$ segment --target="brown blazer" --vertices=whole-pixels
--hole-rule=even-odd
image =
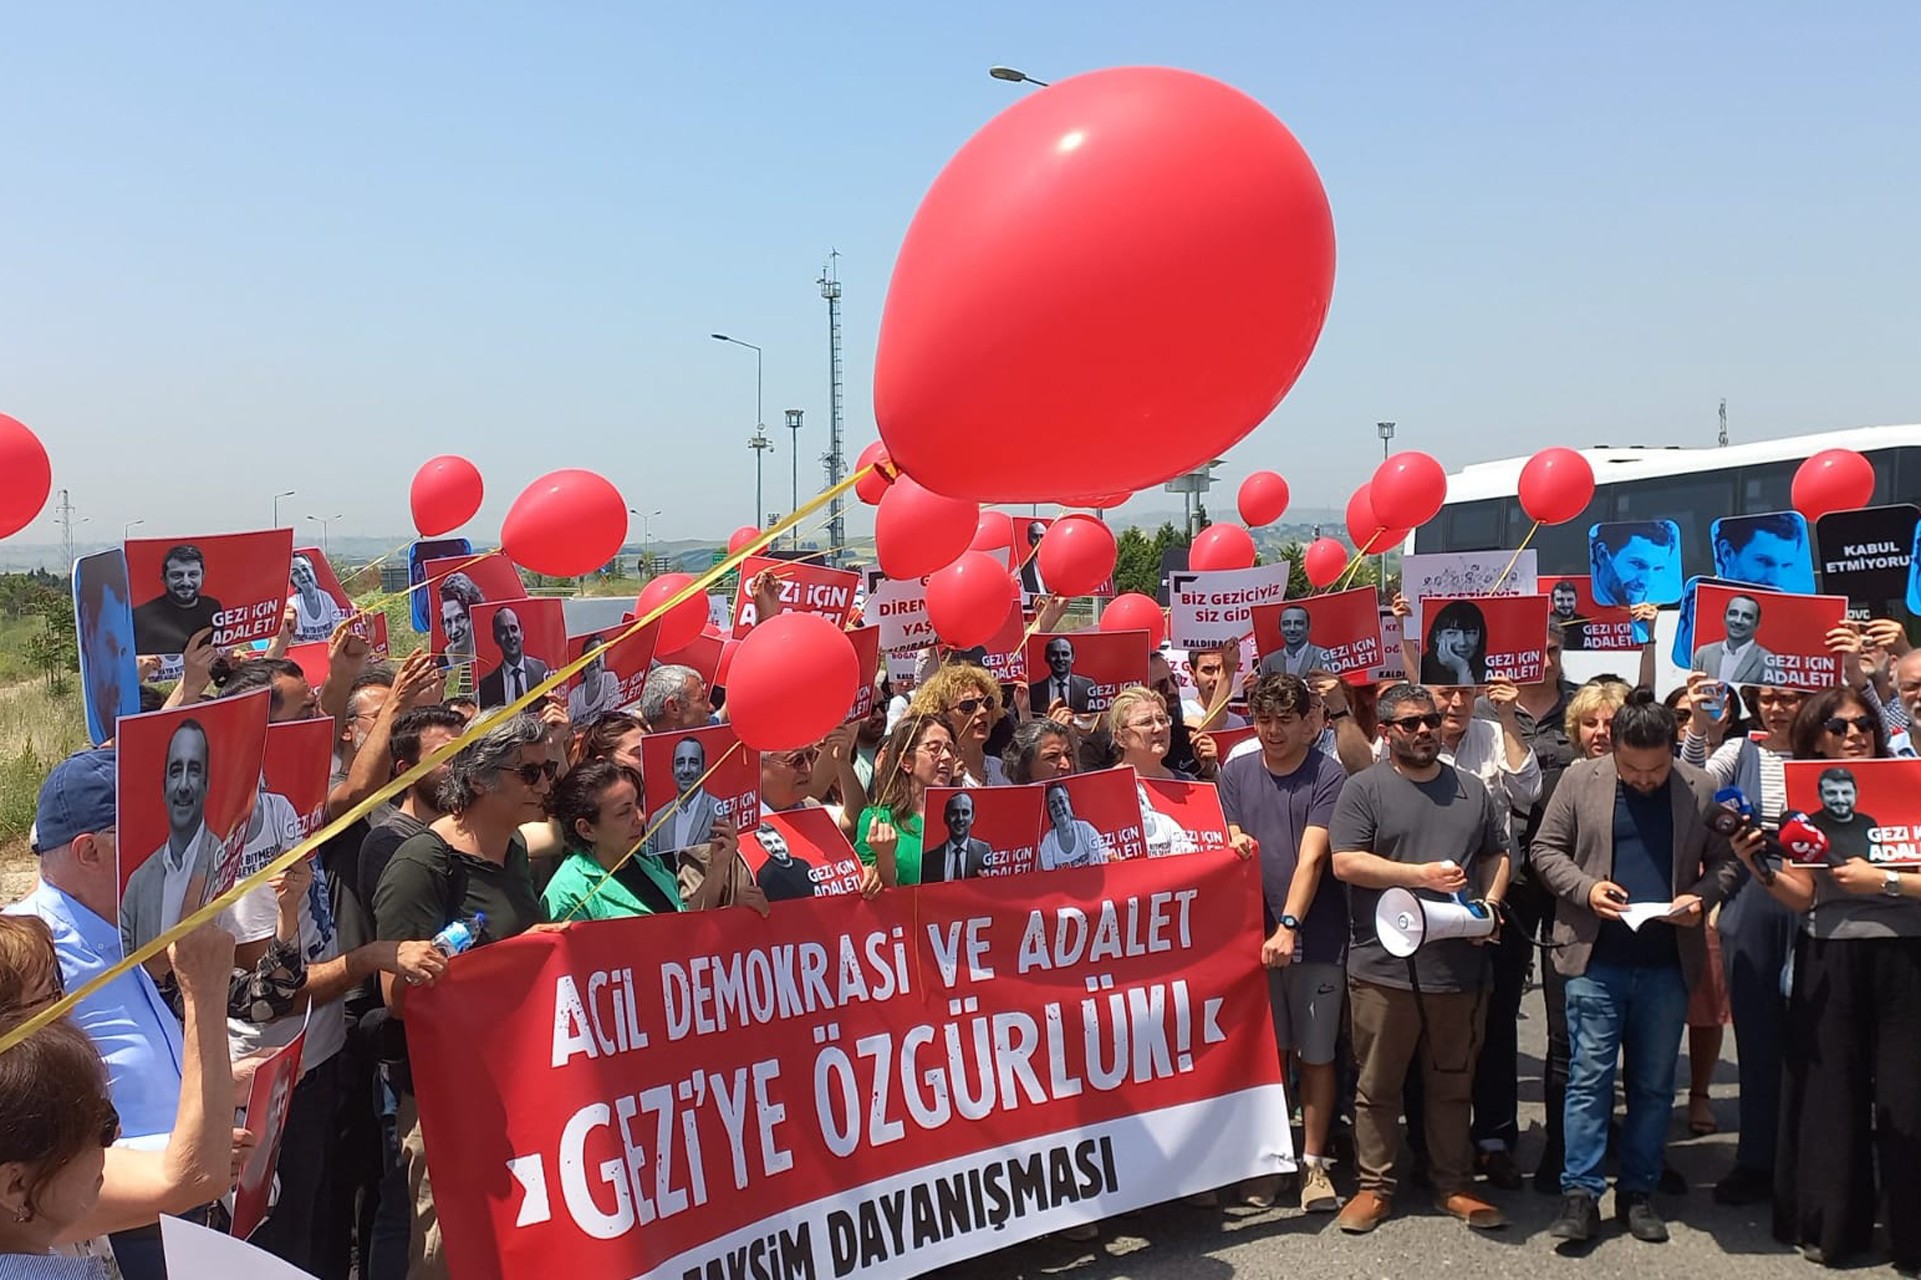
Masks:
[[[1539,881],[1566,904],[1556,912],[1552,937],[1555,968],[1566,977],[1583,975],[1602,921],[1588,906],[1593,886],[1611,876],[1613,857],[1613,825],[1618,779],[1612,755],[1598,759],[1577,761],[1567,767],[1547,805],[1530,850],[1530,860]],[[1697,926],[1676,928],[1681,964],[1691,990],[1707,961],[1706,914],[1733,891],[1743,871],[1727,840],[1708,828],[1706,816],[1714,806],[1715,785],[1705,772],[1678,760],[1673,764],[1672,789],[1674,826],[1672,888],[1675,895],[1694,893],[1702,899],[1701,918]],[[1658,921],[1643,927],[1675,927]]]

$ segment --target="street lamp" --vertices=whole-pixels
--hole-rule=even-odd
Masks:
[[[997,65],[989,68],[989,75],[998,80],[1013,83],[1027,83],[1046,88],[1049,82],[1040,81],[1017,69],[1005,66]]]
[[[651,565],[650,536],[649,521],[653,518],[658,518],[662,513],[659,509],[646,514],[630,506],[629,513],[640,517],[643,525],[643,555],[641,565],[641,577],[645,579]]]
[[[790,510],[795,511],[799,510],[798,491],[798,461],[799,457],[798,434],[802,425],[803,410],[799,409],[789,409],[785,411],[786,424],[791,433],[792,447],[792,493]],[[792,546],[797,553],[800,548],[800,532],[797,524],[792,531]]]
[[[274,496],[273,503],[273,517],[272,528],[279,528],[278,505],[280,500],[287,497],[295,496],[296,491],[285,491]]]
[[[1390,456],[1391,442],[1395,434],[1396,423],[1392,421],[1377,421],[1377,432],[1383,444],[1383,455],[1384,461]],[[1387,585],[1386,548],[1382,547],[1378,559],[1379,589],[1384,592]]]
[[[329,535],[330,522],[342,518],[341,512],[329,517],[322,517],[310,514],[306,519],[322,524],[323,555],[331,562]]]
[[[144,519],[134,519],[124,523],[123,530],[123,542],[127,540],[130,536],[130,531],[134,527],[144,524]]]
[[[763,508],[762,481],[762,466],[765,452],[773,447],[764,432],[762,389],[763,385],[763,352],[760,346],[720,333],[712,333],[711,337],[715,340],[753,350],[756,357],[756,431],[747,446],[755,452],[756,480],[756,509],[757,513]]]

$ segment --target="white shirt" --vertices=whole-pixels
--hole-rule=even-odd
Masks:
[[[698,810],[707,793],[702,789],[698,789],[682,799],[680,808],[674,811],[672,824],[673,838],[672,848],[676,850],[688,848],[707,842],[711,835],[711,821],[704,830],[699,827],[703,820]]]
[[[569,719],[579,722],[614,708],[617,703],[621,689],[620,679],[611,672],[601,671],[596,678],[585,680],[568,694]]]
[[[297,592],[289,598],[296,611],[295,640],[303,642],[329,640],[333,631],[343,619],[344,615],[337,601],[323,590],[318,594],[321,604],[317,610],[309,613],[303,595]]]
[[[510,702],[525,694],[529,686],[524,668],[521,664],[503,664],[503,689],[506,699]]]
[[[1038,864],[1041,870],[1102,864],[1108,860],[1108,851],[1105,839],[1100,832],[1084,820],[1074,819],[1072,829],[1074,836],[1074,850],[1070,853],[1061,850],[1058,831],[1051,825],[1041,839],[1037,853]]]
[[[164,876],[161,905],[162,913],[160,927],[163,932],[181,919],[187,891],[197,871],[197,856],[204,841],[212,841],[212,836],[203,821],[187,844],[185,852],[176,866],[171,839],[153,856],[161,858]],[[213,886],[203,884],[202,893],[208,892]]]
[[[1182,702],[1183,721],[1191,731],[1204,732],[1198,727],[1207,715],[1208,707],[1197,699],[1187,699]],[[1246,727],[1250,722],[1242,717],[1224,709],[1208,729],[1237,729]]]
[[[299,818],[291,803],[277,793],[261,792],[256,801],[257,828],[251,830],[241,858],[242,876],[252,874],[301,842]],[[313,880],[299,910],[300,945],[307,963],[311,965],[339,957],[337,931],[324,876],[316,865]],[[313,1010],[302,1055],[303,1074],[331,1058],[346,1045],[344,998]],[[265,1024],[229,1018],[230,1053],[237,1057],[265,1048],[278,1048],[290,1043],[302,1028],[304,1015],[290,1015]],[[229,911],[237,942],[255,942],[275,935],[279,913],[272,889],[263,886],[243,896]]]
[[[1137,798],[1142,817],[1144,842],[1147,856],[1151,858],[1195,852],[1198,846],[1191,834],[1172,817],[1157,810],[1143,783],[1137,781]]]
[[[1737,648],[1724,640],[1723,645],[1723,653],[1717,678],[1721,682],[1734,681],[1743,661],[1756,642],[1754,638]]]

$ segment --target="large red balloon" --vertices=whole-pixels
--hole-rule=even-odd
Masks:
[[[855,492],[858,499],[866,505],[874,506],[878,504],[892,482],[893,466],[884,444],[876,440],[861,451],[854,468],[857,473],[871,465],[876,468],[856,481]]]
[[[451,531],[470,520],[478,510],[484,497],[484,485],[479,471],[471,461],[456,455],[442,455],[430,459],[417,470],[410,488],[410,505],[416,529],[422,537],[436,537]]]
[[[877,559],[884,573],[892,579],[907,580],[922,577],[950,564],[969,547],[979,523],[978,503],[937,494],[923,487],[911,477],[903,474],[888,488],[879,505],[875,525]]]
[[[1376,518],[1369,493],[1370,484],[1363,484],[1351,495],[1346,508],[1346,523],[1349,535],[1357,550],[1363,554],[1382,554],[1403,545],[1412,530],[1405,528],[1384,528]]]
[[[1263,470],[1252,473],[1243,481],[1237,496],[1237,506],[1242,519],[1249,527],[1261,527],[1277,521],[1285,512],[1290,500],[1290,493],[1285,479],[1273,471]]]
[[[730,535],[727,546],[727,552],[731,556],[752,545],[761,535],[763,531],[755,526],[741,526]]]
[[[926,603],[928,621],[939,638],[953,648],[968,648],[986,643],[1000,630],[1019,601],[1019,589],[1004,560],[981,551],[971,550],[927,578]]]
[[[1543,525],[1558,525],[1574,519],[1587,509],[1595,491],[1595,479],[1591,463],[1580,452],[1564,447],[1552,447],[1540,451],[1531,457],[1520,474],[1517,491],[1522,508],[1533,521]]]
[[[43,509],[51,490],[51,465],[44,446],[31,430],[14,418],[0,413],[0,537],[10,536],[31,523]]]
[[[724,689],[727,685],[733,659],[741,641],[730,639],[723,640],[712,684]]]
[[[1376,470],[1370,484],[1370,502],[1377,520],[1389,523],[1390,528],[1416,528],[1425,523],[1440,511],[1446,499],[1447,481],[1445,470],[1437,460],[1424,452],[1411,450],[1396,453],[1384,460]]]
[[[978,551],[1007,550],[1012,546],[1014,537],[1012,520],[1008,513],[993,509],[982,509],[979,515],[975,533],[970,543],[970,550]]]
[[[1214,79],[1168,68],[1130,67],[1079,75],[1017,100],[972,137],[937,176],[907,231],[890,282],[877,346],[874,405],[882,437],[899,466],[935,491],[982,501],[1053,501],[1063,496],[1060,469],[1037,464],[1038,431],[1048,457],[1070,459],[1075,490],[1083,494],[1141,490],[1217,459],[1267,417],[1299,377],[1322,329],[1333,281],[1334,235],[1326,195],[1308,157],[1290,131],[1259,102]]]
[[[1195,536],[1190,545],[1188,560],[1190,569],[1199,572],[1246,569],[1253,567],[1257,554],[1257,548],[1249,532],[1239,525],[1223,523],[1210,525]]]
[[[1306,548],[1303,557],[1303,570],[1311,585],[1318,589],[1329,586],[1339,578],[1347,567],[1349,560],[1347,548],[1339,541],[1329,536],[1317,539]]]
[[[1115,597],[1102,612],[1099,629],[1106,631],[1141,630],[1148,631],[1150,648],[1158,649],[1167,637],[1167,620],[1164,612],[1153,598],[1141,593],[1125,593]]]
[[[1070,514],[1054,521],[1043,537],[1035,554],[1041,579],[1051,594],[1065,597],[1091,595],[1111,578],[1117,561],[1117,540],[1110,527],[1094,517],[1082,514]]]
[[[819,613],[782,613],[753,628],[735,650],[728,672],[726,707],[730,723],[745,748],[757,751],[789,751],[813,745],[844,722],[861,684],[860,662],[847,633]]]
[[[1110,510],[1123,505],[1131,498],[1132,494],[1127,492],[1087,496],[1070,499],[1060,503],[1063,507],[1090,509],[1098,511]]]
[[[695,592],[685,600],[660,615],[656,637],[656,653],[664,659],[698,641],[709,621],[709,605],[704,593]],[[636,599],[635,617],[643,620],[696,580],[683,571],[658,575],[643,586]]]
[[[1858,452],[1838,448],[1821,451],[1805,460],[1796,471],[1791,491],[1793,507],[1812,523],[1829,512],[1860,508],[1872,501],[1875,485],[1875,473],[1871,462]]]
[[[515,563],[549,576],[568,577],[594,573],[615,558],[626,539],[629,512],[625,499],[609,481],[594,472],[566,468],[541,477],[525,488],[510,508],[502,525],[501,546]]]

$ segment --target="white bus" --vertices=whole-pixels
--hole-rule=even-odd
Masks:
[[[1730,446],[1701,448],[1602,445],[1580,450],[1593,466],[1597,483],[1594,497],[1584,514],[1562,525],[1541,528],[1528,545],[1536,550],[1540,574],[1585,574],[1589,571],[1588,530],[1592,524],[1634,519],[1673,519],[1681,528],[1684,571],[1689,575],[1711,573],[1710,525],[1717,517],[1789,510],[1792,479],[1802,460],[1826,448],[1846,448],[1860,452],[1873,463],[1878,478],[1871,505],[1921,501],[1921,424],[1851,429]],[[1449,476],[1447,501],[1439,515],[1412,535],[1404,550],[1420,553],[1499,550],[1517,547],[1532,526],[1515,493],[1526,456],[1470,465]],[[1568,655],[1568,675],[1577,681],[1610,669],[1633,680],[1632,655]],[[1674,620],[1670,610],[1659,633],[1660,652],[1665,660]],[[1682,676],[1664,661],[1658,686],[1664,691]]]

